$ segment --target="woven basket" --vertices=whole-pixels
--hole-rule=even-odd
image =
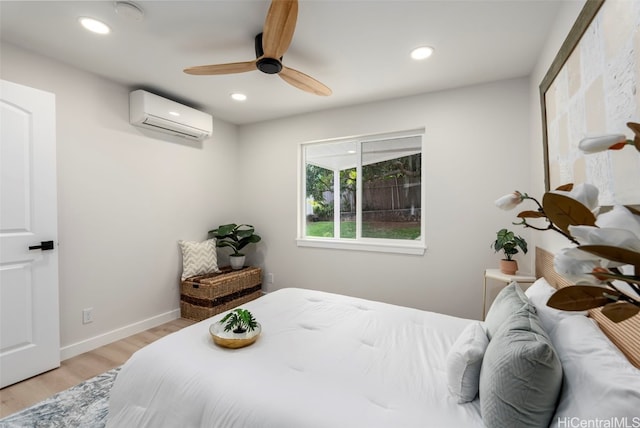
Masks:
[[[262,272],[260,268],[254,267],[246,267],[240,270],[233,270],[229,267],[221,267],[221,273],[210,274],[192,277],[181,282],[181,300],[180,305],[182,317],[198,321],[205,319],[228,310],[255,299],[261,296],[261,284]]]

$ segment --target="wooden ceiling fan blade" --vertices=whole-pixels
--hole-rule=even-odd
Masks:
[[[193,75],[218,75],[240,73],[256,70],[257,69],[256,64],[257,60],[251,60],[253,61],[220,64],[197,66],[191,67],[184,69],[185,73]]]
[[[328,96],[332,94],[332,90],[325,85],[313,78],[299,71],[284,66],[282,70],[279,74],[280,77],[288,83],[304,91],[322,96]]]
[[[263,30],[263,37],[262,41],[264,54],[265,57],[278,59],[282,57],[291,43],[295,29],[298,12],[298,0],[272,0],[265,22]]]

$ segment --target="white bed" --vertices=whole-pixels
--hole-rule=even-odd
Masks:
[[[233,350],[218,347],[212,342],[208,327],[222,318],[224,313],[176,332],[138,351],[123,366],[111,392],[107,428],[160,427],[306,428],[487,427],[491,428],[593,426],[606,426],[640,426],[640,371],[629,362],[640,361],[640,316],[615,325],[601,324],[597,314],[569,313],[547,307],[546,301],[564,281],[553,271],[552,254],[536,249],[536,272],[539,279],[523,293],[516,283],[504,288],[495,300],[484,323],[404,307],[316,291],[297,289],[282,289],[241,306],[251,311],[263,327],[259,340],[249,347]]]
[[[460,405],[447,391],[446,358],[452,345],[471,320],[322,292],[298,289],[282,289],[244,305],[262,323],[262,333],[256,344],[233,351],[213,345],[208,329],[222,314],[179,331],[138,351],[123,367],[112,389],[108,427],[272,427],[277,428],[332,427],[482,427],[479,400]]]

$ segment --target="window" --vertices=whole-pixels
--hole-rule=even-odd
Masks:
[[[302,182],[299,206],[299,231],[298,246],[308,246],[423,254],[425,249],[422,204],[423,199],[422,176],[423,129],[398,133],[310,143],[301,145],[302,169]]]

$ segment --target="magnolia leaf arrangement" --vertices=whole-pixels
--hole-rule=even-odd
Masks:
[[[560,250],[554,259],[554,267],[557,272],[576,283],[555,292],[547,302],[548,306],[561,310],[580,311],[601,307],[603,315],[617,323],[634,316],[640,312],[640,211],[630,206],[616,205],[609,211],[599,214],[598,189],[590,184],[567,184],[544,194],[541,202],[527,194],[516,191],[495,201],[496,205],[503,209],[512,209],[525,200],[533,201],[537,209],[523,211],[518,214],[519,222],[513,224],[544,231],[553,230],[565,237],[576,246]],[[585,154],[606,150],[619,150],[630,144],[640,152],[640,125],[636,123],[627,123],[636,136],[632,141],[623,135],[611,135],[587,138],[581,141],[579,147]]]
[[[225,315],[220,321],[221,324],[225,324],[224,329],[225,332],[232,331],[235,333],[240,334],[249,331],[253,331],[257,328],[258,324],[253,315],[249,310],[238,308]]]

